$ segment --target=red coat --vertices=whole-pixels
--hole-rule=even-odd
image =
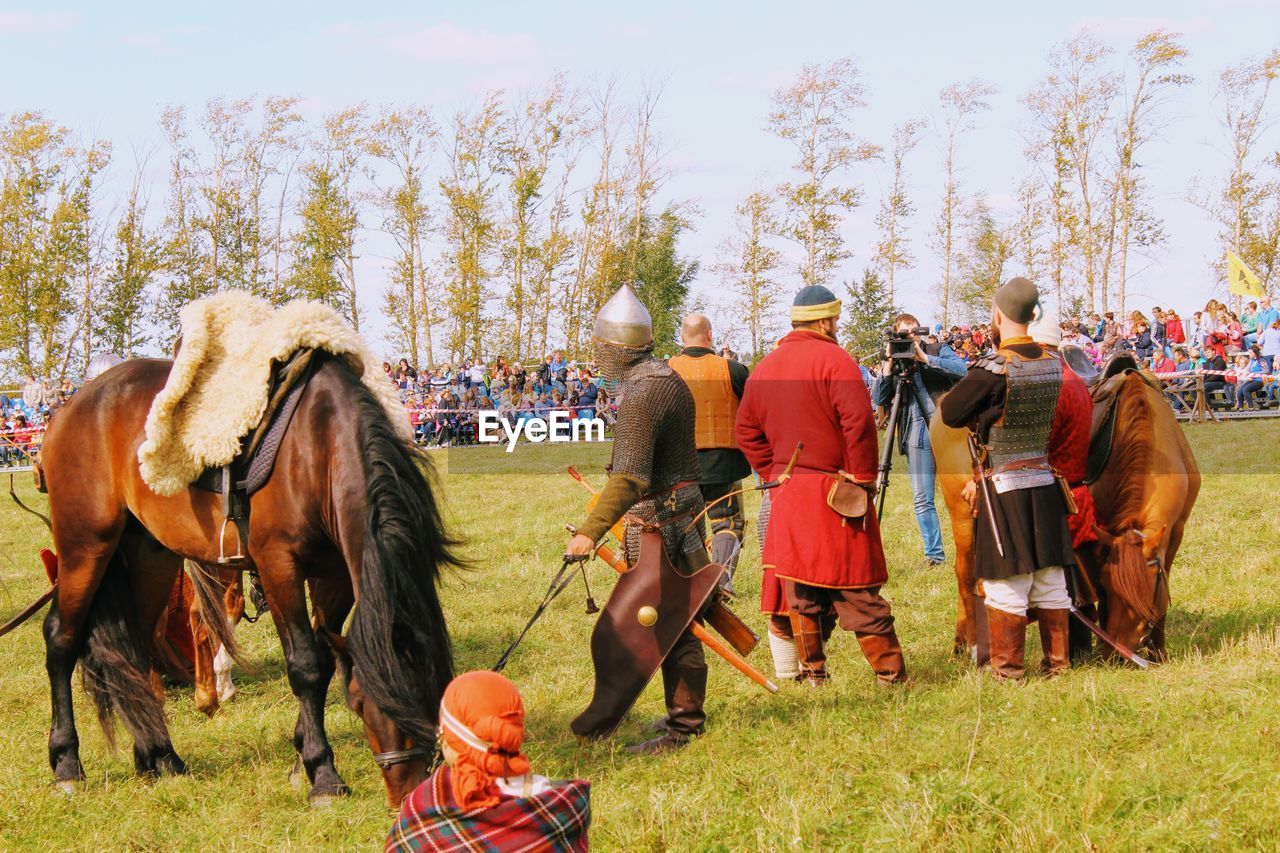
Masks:
[[[771,514],[765,544],[766,587],[762,595],[762,611],[785,612],[772,576],[828,588],[876,587],[887,581],[887,570],[874,509],[870,509],[863,521],[846,521],[827,506],[826,497],[833,480],[829,472],[844,471],[867,483],[875,480],[878,459],[876,431],[870,398],[857,364],[839,345],[815,331],[796,330],[784,337],[779,347],[759,364],[747,382],[734,429],[738,443],[755,470],[768,481],[781,474],[799,441],[805,445],[792,479],[771,493]]]
[[[1062,385],[1050,435],[1048,453],[1049,461],[1070,483],[1078,512],[1066,518],[1072,534],[1074,548],[1097,539],[1094,527],[1096,520],[1092,495],[1083,482],[1086,476],[1092,418],[1092,400],[1087,386],[1081,378],[1064,365]]]

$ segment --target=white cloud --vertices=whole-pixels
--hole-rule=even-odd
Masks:
[[[449,22],[428,25],[412,24],[402,21],[385,21],[374,23],[360,23],[347,21],[328,27],[328,34],[350,48],[392,54],[411,59],[436,64],[463,65],[479,65],[522,62],[533,58],[538,51],[533,35],[525,33],[502,33],[479,29],[466,28]]]
[[[38,33],[60,32],[76,28],[83,24],[84,18],[82,14],[77,12],[56,12],[17,10],[0,11],[0,35],[20,35]]]

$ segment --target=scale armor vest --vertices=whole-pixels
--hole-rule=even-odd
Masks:
[[[695,443],[699,450],[723,448],[737,449],[734,428],[739,402],[733,390],[728,360],[715,354],[696,357],[680,355],[669,359],[669,365],[686,381],[695,401]]]
[[[640,500],[629,511],[624,555],[629,565],[638,559],[640,531],[638,523],[663,523],[661,533],[672,563],[678,566],[680,554],[704,550],[704,526],[701,521],[686,534],[681,535],[694,515],[702,510],[703,502],[698,484],[700,470],[694,438],[694,402],[690,391],[678,374],[658,359],[647,358],[629,367],[622,376],[622,395],[610,469],[612,474],[625,474],[647,481],[649,497]],[[682,482],[692,483],[679,489],[671,488]]]
[[[991,427],[987,443],[989,458],[992,467],[1046,456],[1062,381],[1062,363],[1056,358],[1025,359],[1015,354],[1007,354],[1005,358],[1006,399],[1000,421]]]

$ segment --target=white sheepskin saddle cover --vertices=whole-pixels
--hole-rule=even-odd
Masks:
[[[227,465],[239,454],[242,439],[257,426],[266,411],[272,360],[283,361],[300,348],[321,349],[342,359],[384,407],[397,433],[408,443],[413,438],[407,413],[376,359],[360,337],[334,309],[319,303],[298,300],[276,309],[267,302],[244,291],[226,291],[188,304],[180,314],[182,343],[165,386],[153,400],[145,424],[145,439],[137,451],[142,478],[157,495],[173,495],[188,487],[206,468]]]

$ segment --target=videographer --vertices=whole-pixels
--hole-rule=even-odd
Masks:
[[[921,336],[927,333],[914,315],[900,314],[894,319],[892,339],[887,340],[874,402],[887,415],[898,384],[903,385],[897,425],[889,423],[888,428],[896,431],[899,452],[906,456],[916,516],[924,547],[924,562],[931,567],[945,563],[939,518],[934,499],[936,472],[928,431],[929,422],[939,397],[966,375],[966,364],[947,343],[921,343]]]

